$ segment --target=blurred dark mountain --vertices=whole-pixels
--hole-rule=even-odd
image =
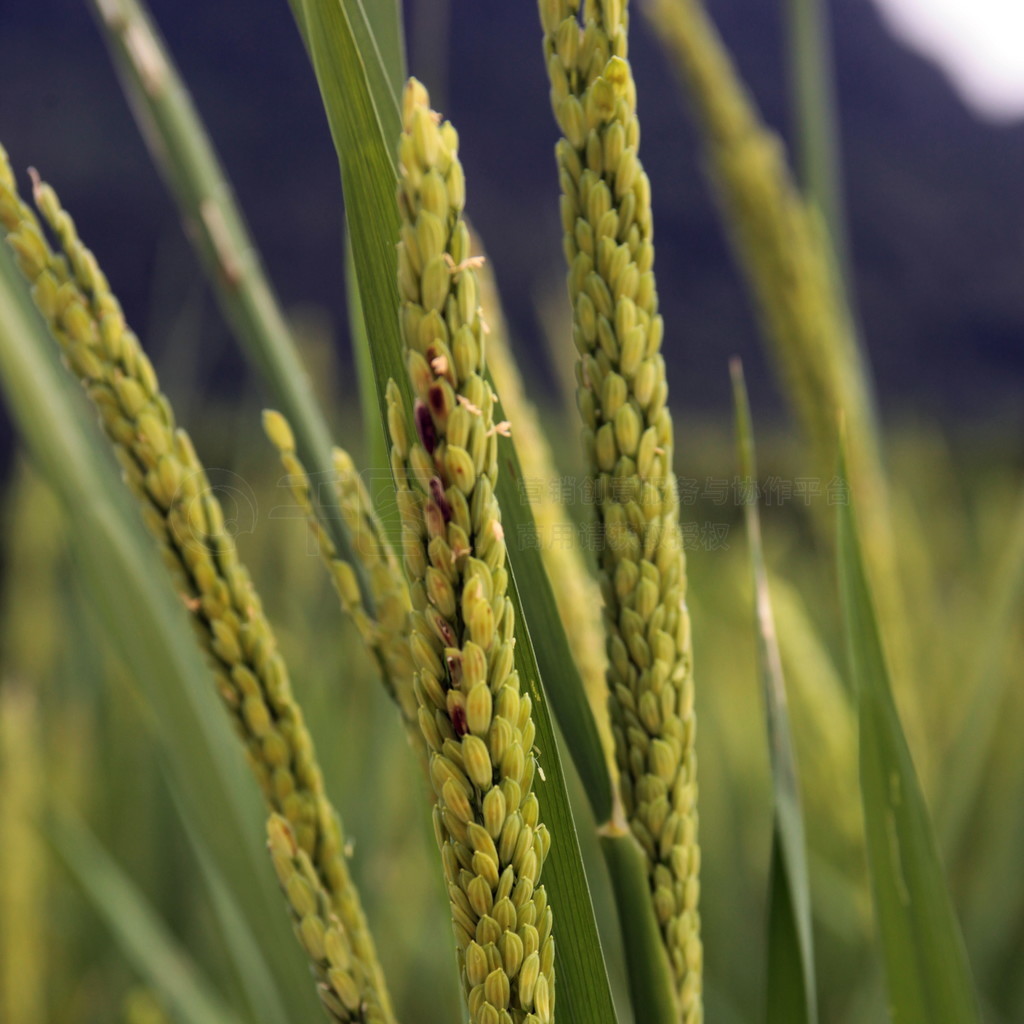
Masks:
[[[859,311],[886,413],[969,420],[1021,409],[1024,383],[1024,125],[993,125],[973,118],[939,70],[892,39],[870,0],[836,0],[831,4],[850,228]],[[71,0],[0,0],[0,135],[19,171],[32,164],[57,186],[149,346],[167,359],[174,316],[196,291],[198,276],[166,197],[133,125],[85,3]],[[216,141],[285,303],[323,305],[342,324],[340,194],[335,160],[311,73],[283,0],[189,3],[154,0],[152,8]],[[537,305],[563,294],[551,117],[533,4],[477,4],[420,0],[410,7],[411,69],[423,76],[459,129],[469,185],[469,209],[489,245],[512,322],[529,358],[545,364]],[[727,409],[727,357],[738,352],[747,359],[755,382],[767,377],[758,352],[751,310],[725,246],[680,90],[638,16],[632,53],[640,96],[644,156],[654,187],[659,274],[675,396],[681,411]],[[712,11],[769,123],[786,132],[789,123],[780,0],[711,0]],[[239,365],[213,312],[202,318],[203,370],[218,389],[230,387]],[[452,15],[445,75],[435,58],[442,9]],[[771,385],[760,384],[761,404],[773,403]]]

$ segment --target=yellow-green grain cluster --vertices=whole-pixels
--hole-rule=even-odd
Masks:
[[[385,687],[397,704],[408,727],[415,732],[416,746],[421,746],[416,703],[412,685],[413,670],[409,644],[409,615],[411,608],[407,584],[364,483],[350,455],[340,447],[333,450],[334,477],[331,482],[340,512],[351,535],[355,554],[368,580],[375,611],[368,611],[362,599],[353,565],[342,558],[314,506],[312,492],[313,484],[305,467],[297,455],[293,433],[285,417],[274,410],[264,412],[264,427],[269,438],[278,450],[291,492],[303,510],[319,551],[327,566],[344,611],[352,619],[361,637],[377,661]]]
[[[584,443],[597,485],[597,509],[602,531],[601,563],[608,642],[610,703],[623,796],[631,828],[648,856],[652,897],[677,985],[681,1019],[690,1024],[702,1019],[702,949],[700,941],[694,698],[684,556],[673,467],[673,430],[661,344],[664,330],[654,278],[650,184],[638,157],[640,130],[636,112],[636,91],[627,57],[628,12],[621,0],[553,0],[539,0],[553,109],[564,136],[555,148],[562,190],[561,209],[577,350],[577,399],[584,426]]]
[[[536,768],[531,700],[513,667],[514,615],[507,591],[506,548],[494,488],[497,471],[497,433],[507,427],[493,422],[494,397],[484,378],[485,334],[467,228],[461,216],[465,192],[455,130],[430,110],[426,90],[413,80],[404,91],[398,199],[402,219],[398,279],[407,365],[415,399],[411,425],[396,383],[387,390],[392,459],[402,523],[404,560],[413,602],[412,650],[420,724],[429,748],[430,776],[437,798],[433,817],[450,899],[459,966],[473,1024],[546,1024],[554,1019],[554,944],[551,909],[539,877],[551,842],[533,788]]]
[[[372,980],[365,973],[365,965],[352,943],[350,933],[338,919],[332,901],[307,853],[298,842],[288,821],[279,814],[270,814],[267,825],[268,845],[276,874],[291,914],[297,938],[308,956],[318,981],[318,995],[330,1019],[341,1024],[384,1024],[390,1019],[374,996]]]
[[[172,408],[92,253],[79,241],[73,223],[51,188],[37,183],[34,199],[60,250],[52,251],[37,217],[19,200],[6,154],[0,148],[0,224],[69,368],[83,385],[117,454],[123,473],[189,611],[200,642],[208,656],[221,694],[268,805],[287,819],[349,935],[367,983],[366,1000],[388,1002],[373,943],[345,861],[340,823],[326,796],[311,738],[292,694],[287,670],[254,588],[224,522],[223,513],[187,434],[176,426]]]

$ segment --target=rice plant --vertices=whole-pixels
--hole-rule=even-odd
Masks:
[[[759,506],[754,431],[740,368],[733,363],[738,461],[728,440],[701,447],[674,425],[666,372],[687,342],[658,309],[651,186],[640,156],[642,109],[628,54],[632,11],[627,0],[539,0],[535,73],[547,80],[558,133],[549,182],[560,198],[569,328],[548,343],[575,358],[575,447],[567,451],[557,414],[530,401],[484,244],[470,229],[474,190],[458,155],[470,146],[405,66],[399,7],[359,0],[290,0],[337,152],[345,203],[350,324],[362,410],[322,403],[304,366],[309,346],[281,309],[186,86],[141,0],[89,0],[123,85],[267,410],[220,404],[187,433],[99,263],[48,183],[11,167],[32,154],[0,154],[0,385],[29,457],[9,490],[0,682],[0,1020],[218,1023],[299,1021],[545,1024],[872,1021],[937,1024],[1019,1020],[1021,935],[1020,696],[1010,685],[1022,640],[1011,628],[1024,590],[1024,525],[1012,476],[948,461],[899,473],[899,445],[878,427],[869,370],[842,278],[839,181],[820,151],[805,193],[749,97],[699,0],[660,0],[643,5],[695,109],[713,183],[806,447],[795,455],[761,437],[770,459],[838,481],[828,516],[788,518]],[[709,473],[736,479],[747,539],[705,558],[680,482]],[[238,537],[227,489],[203,460],[232,416],[248,425],[233,457],[277,515]],[[921,524],[915,490],[968,471],[979,484],[970,514]],[[590,497],[583,520],[549,487],[567,466]],[[970,606],[946,606],[928,581],[969,579]],[[942,654],[910,607],[921,593],[942,625]],[[819,103],[805,102],[811,148],[835,129]],[[929,530],[959,537],[962,558],[911,543]],[[827,67],[821,52],[802,52],[803,69]]]

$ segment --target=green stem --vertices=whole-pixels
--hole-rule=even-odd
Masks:
[[[89,0],[152,156],[176,200],[188,234],[199,255],[226,320],[292,424],[300,454],[317,479],[332,480],[331,437],[293,339],[215,151],[183,83],[143,4],[136,0]],[[341,554],[355,567],[365,607],[375,608],[367,581],[333,497],[333,488],[323,487],[316,496],[323,506],[323,517]]]
[[[611,880],[627,966],[629,987],[635,1020],[640,1024],[672,1024],[679,1019],[674,982],[651,898],[643,852],[624,823],[621,829],[607,828],[600,834],[600,845]]]
[[[840,167],[837,110],[828,21],[822,0],[787,0],[786,11],[789,75],[801,181],[804,193],[821,211],[828,227],[841,276],[848,281],[849,265]]]

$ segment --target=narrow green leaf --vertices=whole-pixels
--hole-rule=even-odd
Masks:
[[[943,849],[951,854],[965,838],[966,824],[980,784],[1014,674],[1003,669],[1024,594],[1024,496],[1022,496],[1002,557],[997,577],[986,605],[991,610],[971,665],[978,666],[968,689],[971,699],[948,762],[957,766],[943,792],[937,818]]]
[[[390,470],[388,441],[383,421],[378,412],[377,389],[370,338],[366,325],[350,239],[346,238],[345,255],[345,280],[349,327],[359,388],[361,420],[365,442],[365,453],[367,470],[365,481],[375,508],[382,521],[386,538],[396,547],[400,536],[400,528],[395,489]]]
[[[346,1],[350,3],[354,2],[363,8],[370,35],[373,39],[397,110],[398,102],[406,77],[405,44],[401,0],[350,0]]]
[[[741,363],[734,359],[731,368],[740,469],[746,490],[744,507],[754,586],[758,665],[765,701],[775,804],[769,908],[766,1020],[771,1024],[815,1024],[817,1012],[810,892],[805,837],[795,753],[790,727],[785,685],[764,556],[756,494],[757,471],[751,414]]]
[[[838,121],[831,42],[825,0],[786,0],[787,57],[800,168],[800,181],[804,195],[821,210],[826,222],[841,276],[847,276],[849,269],[838,131]]]
[[[899,1024],[972,1024],[981,1020],[960,929],[951,902],[925,803],[893,699],[872,598],[862,559],[853,505],[849,502],[838,506],[839,578],[850,670],[859,706],[861,786],[869,862],[877,920],[885,962],[891,1019]],[[845,457],[840,462],[840,476],[846,478]]]
[[[89,0],[134,113],[153,157],[177,203],[189,238],[194,244],[225,319],[295,431],[300,456],[313,473],[321,479],[330,479],[333,472],[330,432],[274,292],[220,162],[184,84],[142,0]],[[323,520],[339,550],[354,567],[366,607],[374,608],[362,563],[355,557],[345,522],[336,509],[332,511],[333,488],[317,488],[313,496],[327,507]],[[385,81],[379,55],[375,66],[379,80]]]
[[[346,4],[339,0],[303,0],[303,16],[309,48],[340,164],[360,296],[371,346],[381,422],[385,421],[383,393],[389,377],[396,381],[410,407],[411,401],[398,328],[395,242],[398,237],[398,214],[394,198],[397,180],[392,150],[397,146],[398,134],[386,135],[371,92],[372,86]],[[559,922],[558,966],[560,1019],[590,1024],[615,1021],[609,986],[546,698],[529,633],[536,622],[538,634],[560,626],[556,613],[547,622],[525,617],[516,584],[522,565],[512,556],[509,591],[519,626],[515,665],[534,702],[543,781],[538,790],[542,813],[555,839],[544,873]],[[544,666],[549,692],[561,688],[577,687],[585,708],[585,696],[571,657],[558,663]],[[508,460],[516,458],[510,446],[499,451],[503,466],[498,479],[511,475]],[[611,794],[598,741],[595,752],[605,791]],[[503,509],[522,503],[518,498],[508,507],[498,490]]]
[[[508,552],[516,583],[512,596],[518,621],[529,624],[535,658],[545,683],[546,697],[554,711],[575,767],[583,783],[593,815],[599,826],[609,823],[613,814],[611,783],[595,720],[559,614],[553,591],[538,548],[518,539],[537,535],[532,512],[523,492],[523,473],[511,438],[499,437],[498,450],[501,468],[496,489],[508,541]],[[520,594],[529,595],[529,609],[523,608]],[[503,414],[499,399],[497,416]]]
[[[808,977],[804,953],[803,921],[797,919],[795,895],[791,887],[780,830],[777,821],[773,831],[769,879],[765,1008],[765,1020],[771,1024],[792,1024],[816,1019],[816,1000],[813,987],[813,976]]]
[[[55,815],[45,825],[46,834],[56,852],[114,936],[123,954],[143,978],[158,991],[177,1017],[189,1024],[240,1024],[240,1020],[204,976],[199,967],[179,945],[141,893],[86,827],[67,815]]]

